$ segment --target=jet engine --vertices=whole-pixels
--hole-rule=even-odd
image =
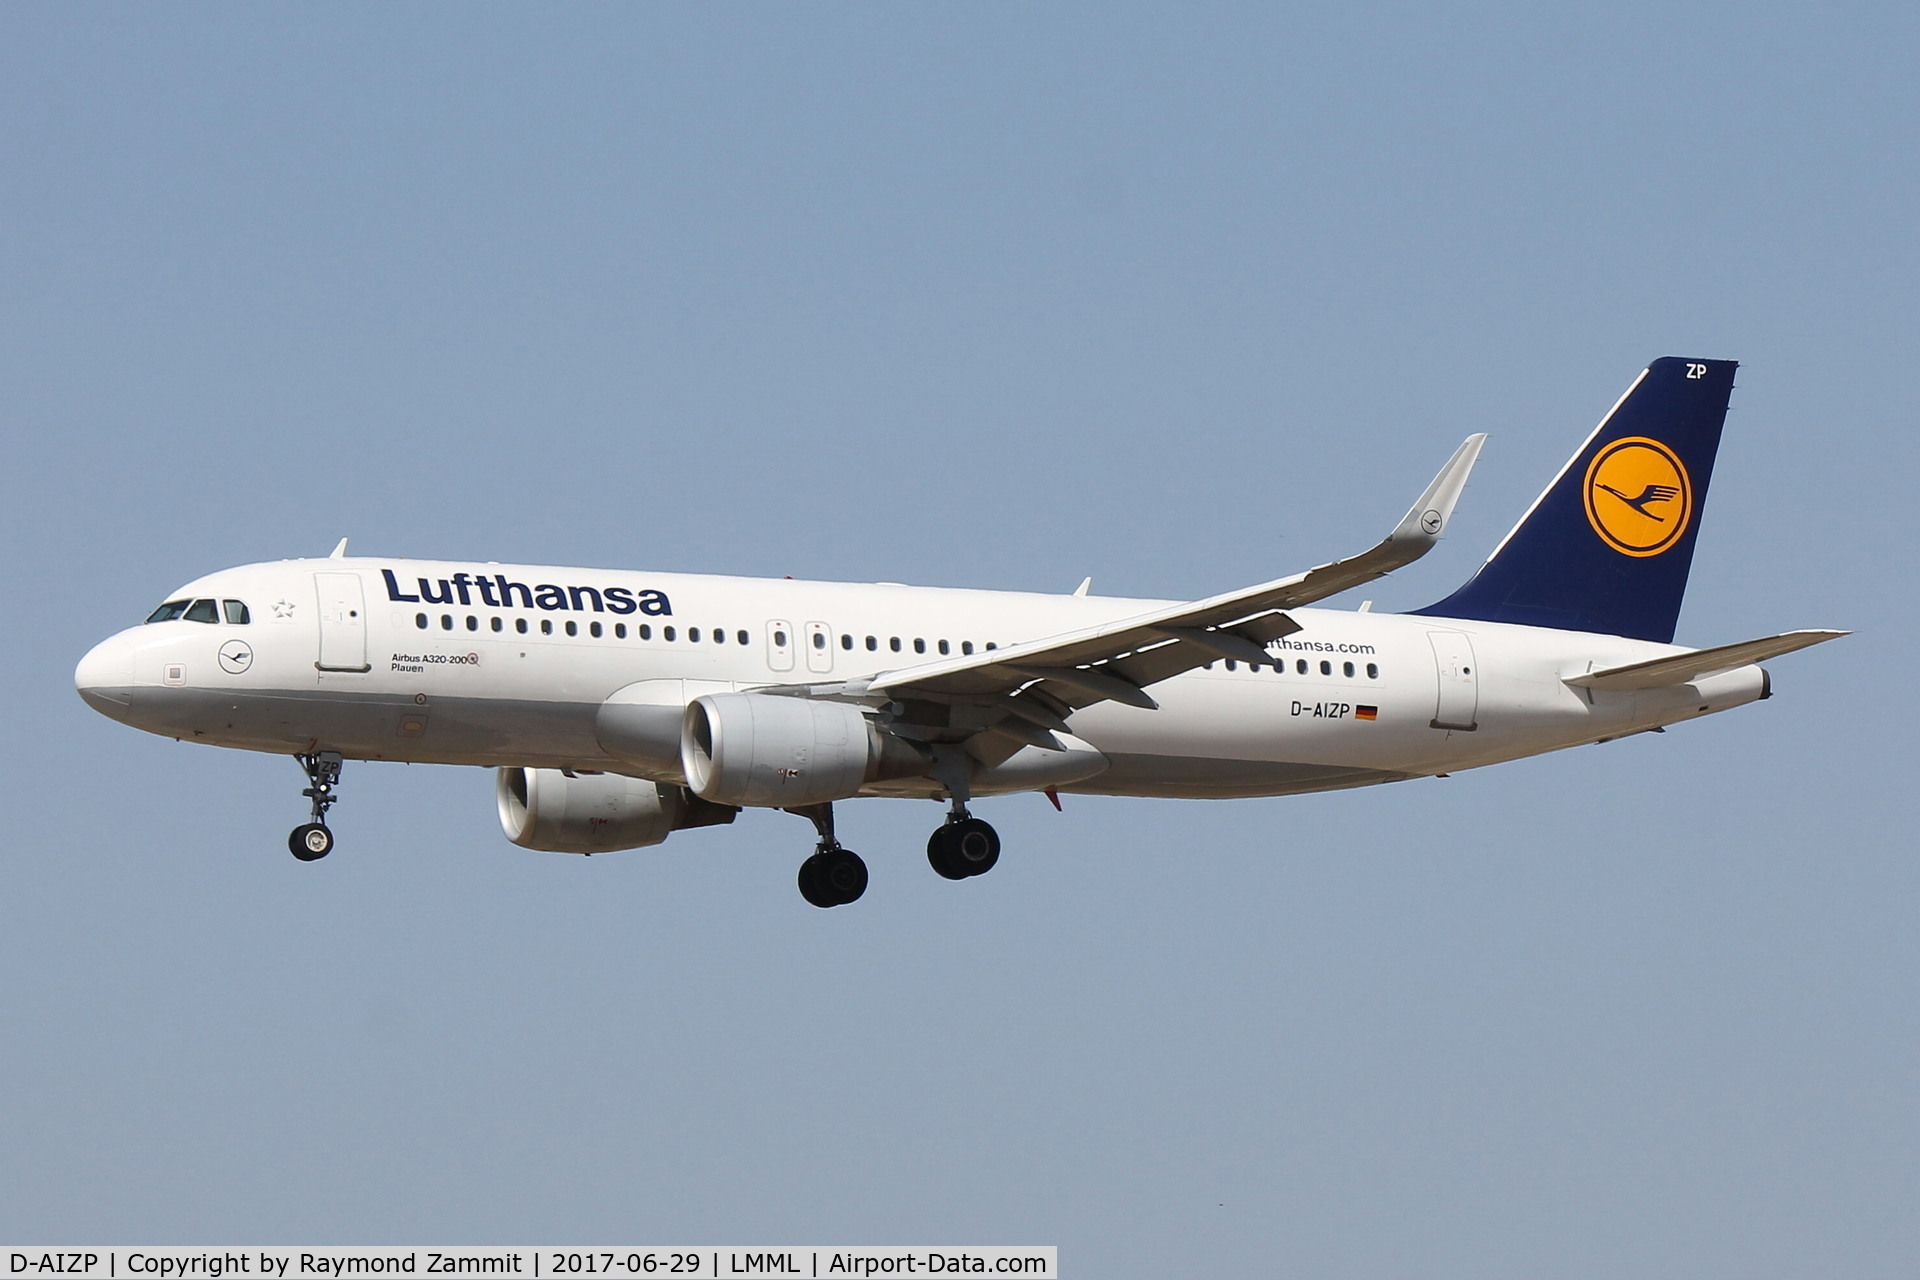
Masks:
[[[612,774],[578,774],[552,769],[504,767],[497,771],[496,796],[502,828],[510,841],[522,847],[542,851],[589,854],[657,845],[676,829],[730,823],[739,811],[689,795],[683,788]]]
[[[929,766],[928,756],[906,742],[882,731],[856,706],[844,703],[751,693],[725,693],[700,696],[688,705],[682,729],[681,764],[692,791],[702,799],[728,805],[791,808],[853,797],[867,784],[885,779],[923,775]]]

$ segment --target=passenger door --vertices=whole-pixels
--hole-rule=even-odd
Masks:
[[[1428,634],[1435,658],[1438,681],[1436,708],[1431,727],[1453,730],[1472,730],[1476,728],[1477,706],[1477,666],[1469,638],[1465,633],[1451,631],[1435,631]]]
[[[345,572],[322,572],[314,574],[318,600],[319,632],[319,656],[315,665],[321,671],[366,672],[371,669],[367,657],[367,634],[362,582],[358,574]]]

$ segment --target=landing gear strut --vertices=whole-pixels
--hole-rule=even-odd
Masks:
[[[326,823],[326,812],[339,799],[333,793],[340,781],[343,759],[337,752],[318,752],[307,754],[297,754],[295,758],[307,775],[310,785],[301,793],[312,801],[312,821],[295,828],[289,835],[288,846],[293,856],[303,861],[313,861],[324,857],[333,850],[334,838]]]
[[[959,880],[983,874],[994,866],[1000,853],[1000,840],[993,827],[983,820],[971,816],[967,807],[970,791],[970,766],[954,752],[950,755],[936,751],[934,775],[946,788],[950,802],[950,812],[945,824],[933,832],[928,841],[927,852],[929,863],[938,874],[950,880]]]
[[[863,860],[855,853],[842,847],[835,836],[831,802],[787,810],[813,822],[819,837],[816,852],[802,863],[798,875],[798,885],[804,900],[817,907],[826,908],[853,902],[863,895],[868,883],[868,870]]]

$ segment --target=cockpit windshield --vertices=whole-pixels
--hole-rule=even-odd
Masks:
[[[197,599],[169,601],[154,611],[146,620],[148,624],[180,620],[211,624],[220,622],[223,614],[227,625],[249,625],[251,620],[249,609],[244,602],[236,600]]]

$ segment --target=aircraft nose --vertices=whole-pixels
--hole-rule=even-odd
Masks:
[[[116,720],[124,720],[129,712],[133,685],[134,655],[132,643],[123,635],[116,635],[98,644],[82,658],[75,671],[75,685],[81,697],[96,710]]]

